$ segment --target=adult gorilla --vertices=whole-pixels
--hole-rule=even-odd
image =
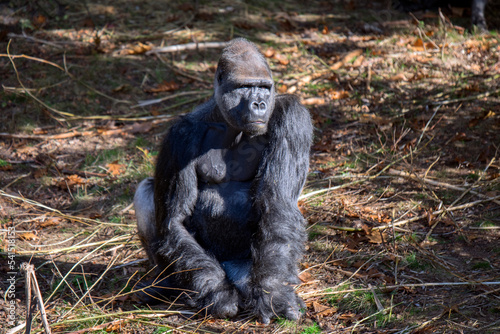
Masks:
[[[239,308],[251,311],[267,324],[272,317],[282,316],[298,320],[303,302],[295,293],[292,285],[298,283],[297,264],[302,254],[305,237],[305,222],[297,206],[297,200],[306,179],[312,135],[312,127],[309,113],[296,97],[289,95],[277,95],[269,66],[255,45],[244,39],[234,39],[223,51],[215,76],[215,90],[213,98],[182,118],[172,126],[161,147],[154,178],[148,178],[140,183],[134,199],[139,235],[151,261],[157,266],[158,279],[144,293],[151,297],[172,296],[182,291],[187,302],[218,317],[231,317],[237,314]]]

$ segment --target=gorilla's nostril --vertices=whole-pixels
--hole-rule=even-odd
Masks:
[[[265,102],[261,102],[259,105],[259,109],[262,111],[265,111],[267,108],[267,104]]]

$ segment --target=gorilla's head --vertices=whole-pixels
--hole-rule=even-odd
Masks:
[[[224,50],[218,64],[214,83],[216,103],[228,125],[237,130],[253,136],[266,133],[270,117],[274,108],[275,89],[270,68],[264,57],[254,44],[242,38],[233,40]]]

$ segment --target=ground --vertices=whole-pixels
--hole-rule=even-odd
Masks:
[[[0,315],[9,321],[0,332],[26,322],[26,273],[19,268],[24,261],[32,264],[52,333],[116,332],[121,333],[201,332],[269,333],[498,333],[500,329],[500,58],[500,3],[491,0],[486,11],[490,32],[481,32],[471,28],[468,8],[446,8],[441,12],[402,13],[389,8],[390,1],[196,1],[85,1],[12,1],[0,4],[0,232],[1,252]],[[164,304],[149,308],[136,302],[133,287],[150,269],[136,234],[132,197],[139,181],[152,174],[159,144],[173,119],[209,98],[220,47],[181,48],[189,42],[225,42],[238,35],[256,42],[271,64],[278,91],[297,94],[312,114],[316,131],[309,176],[299,206],[308,222],[307,251],[300,265],[302,283],[296,289],[307,305],[303,319],[297,322],[278,319],[266,326],[244,313],[236,319],[213,319],[183,305]],[[44,331],[40,313],[32,310],[34,332]],[[161,46],[182,46],[176,52],[156,52]]]

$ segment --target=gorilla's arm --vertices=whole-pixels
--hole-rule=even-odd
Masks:
[[[297,283],[297,271],[296,264],[302,254],[305,237],[305,222],[297,206],[297,201],[306,178],[309,164],[309,154],[312,137],[312,127],[309,112],[299,102],[295,96],[278,96],[269,128],[269,144],[264,151],[254,190],[254,206],[260,216],[259,226],[255,241],[252,246],[253,265],[251,275],[252,284],[251,301],[256,313],[260,315],[263,322],[268,322],[270,318],[282,315],[292,319],[299,318],[298,311],[300,300],[294,293],[292,287],[282,282]]]
[[[155,201],[157,230],[160,234],[160,241],[158,245],[157,260],[161,267],[166,268],[174,285],[196,292],[191,295],[194,305],[209,307],[209,311],[216,316],[234,316],[237,311],[237,294],[233,287],[227,282],[225,273],[220,264],[204,250],[187,230],[184,223],[192,214],[198,195],[198,183],[196,171],[196,164],[199,153],[200,144],[206,131],[206,126],[199,122],[192,122],[186,117],[171,128],[163,144],[158,160],[155,177]]]

